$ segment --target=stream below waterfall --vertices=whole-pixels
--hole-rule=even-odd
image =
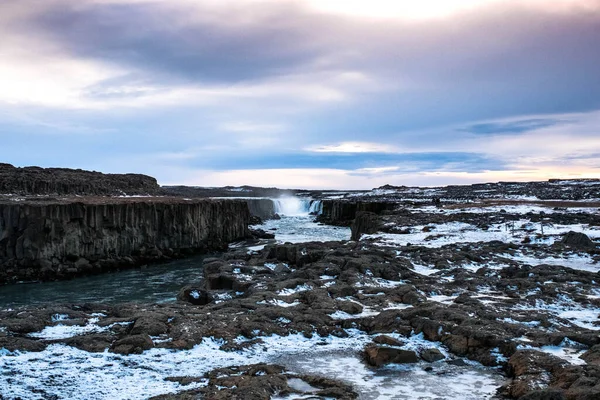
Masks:
[[[177,293],[183,286],[197,282],[202,278],[202,262],[204,255],[152,265],[143,268],[118,271],[63,281],[0,286],[0,308],[9,308],[24,305],[32,305],[66,303],[107,303],[140,302],[162,303],[176,300]],[[291,242],[298,243],[313,241],[329,241],[350,240],[350,228],[332,226],[314,223],[315,216],[310,213],[319,211],[319,202],[303,199],[285,198],[273,200],[275,209],[281,215],[281,219],[266,220],[263,225],[252,226],[275,234],[275,239],[235,243],[231,247],[235,249],[246,248],[250,251],[259,250],[268,244]]]

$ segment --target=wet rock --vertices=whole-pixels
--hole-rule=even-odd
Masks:
[[[168,318],[166,315],[149,315],[137,318],[129,334],[135,335],[140,334],[146,334],[152,336],[158,336],[167,333],[168,329],[166,322]]]
[[[215,301],[211,293],[204,289],[196,286],[187,286],[182,288],[178,294],[177,299],[194,305],[205,305]]]
[[[34,340],[21,337],[5,336],[0,336],[0,349],[5,349],[12,352],[16,351],[39,352],[45,350],[47,344],[37,340]]]
[[[423,350],[420,354],[421,358],[428,362],[434,362],[439,361],[444,359],[446,357],[436,348],[430,348]]]
[[[419,361],[415,351],[399,349],[391,347],[386,347],[375,345],[370,345],[365,348],[364,353],[366,362],[372,366],[379,367],[383,365],[395,363],[395,364],[416,363]]]
[[[383,345],[394,346],[400,347],[404,345],[404,342],[401,341],[391,337],[387,335],[377,335],[373,340],[374,343]]]
[[[42,331],[46,325],[50,324],[49,318],[45,318],[39,315],[30,315],[25,317],[21,318],[8,319],[1,322],[2,324],[8,331],[19,334],[25,334]]]
[[[119,340],[113,343],[110,350],[115,353],[126,355],[133,354],[139,354],[154,347],[154,345],[151,339],[148,335],[144,334],[134,335],[128,336]]]
[[[465,362],[465,360],[461,358],[459,358],[455,359],[447,360],[446,363],[450,365],[462,367],[469,365]]]
[[[175,400],[204,398],[214,400],[229,400],[233,399],[248,400],[270,400],[273,395],[307,398],[335,398],[339,400],[352,400],[358,397],[351,387],[335,380],[307,375],[297,375],[289,373],[282,366],[262,364],[223,368],[209,372],[204,376],[209,379],[206,387],[178,393],[153,397],[152,400]],[[191,377],[174,377],[167,380],[186,384],[198,382],[199,378]]]
[[[206,285],[208,290],[231,290],[237,292],[243,292],[247,290],[252,284],[251,280],[248,280],[238,274],[226,273],[222,273],[218,274],[213,274],[206,276]]]
[[[112,336],[108,334],[93,334],[91,335],[79,336],[66,339],[61,341],[65,344],[77,348],[84,351],[98,353],[103,352],[110,347],[114,340]]]
[[[272,233],[267,232],[262,229],[251,229],[250,231],[250,235],[257,239],[274,239],[275,235]]]

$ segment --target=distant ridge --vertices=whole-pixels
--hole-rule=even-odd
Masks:
[[[34,166],[18,168],[10,164],[0,163],[0,194],[31,195],[145,195],[156,194],[160,189],[156,179],[147,175],[137,174],[106,174],[98,172],[78,169],[58,168],[43,168]]]

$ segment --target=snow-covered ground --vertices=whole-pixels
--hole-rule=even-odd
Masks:
[[[561,235],[571,231],[581,232],[593,239],[600,239],[600,227],[581,224],[544,226],[544,237],[537,238],[537,234],[541,234],[541,224],[532,224],[529,220],[523,219],[511,224],[495,224],[484,230],[470,224],[461,222],[452,222],[435,225],[424,225],[409,227],[399,227],[399,229],[409,228],[411,233],[404,234],[384,233],[379,233],[368,235],[363,235],[360,239],[376,239],[381,245],[392,246],[405,246],[409,244],[436,248],[455,243],[471,243],[495,241],[500,241],[508,243],[521,243],[526,236],[530,238],[532,243],[545,244],[551,244],[560,239]]]
[[[164,379],[173,376],[200,376],[216,368],[265,362],[283,364],[292,372],[317,374],[351,383],[361,395],[361,399],[412,399],[415,393],[420,393],[420,399],[436,399],[442,396],[458,399],[490,399],[503,380],[500,374],[470,362],[468,367],[455,368],[436,364],[433,372],[423,371],[424,363],[373,370],[365,366],[358,353],[373,337],[354,330],[348,330],[349,338],[323,337],[316,335],[309,339],[300,334],[285,337],[275,336],[263,337],[264,344],[256,345],[242,351],[233,352],[220,350],[221,341],[208,338],[190,350],[151,349],[140,355],[125,356],[111,353],[90,353],[62,345],[51,345],[43,352],[17,353],[2,352],[0,358],[0,387],[5,398],[44,399],[54,397],[78,400],[126,398],[132,400],[199,387],[207,382],[202,381],[185,386]],[[420,335],[401,339],[406,342],[404,348],[417,350],[436,346],[447,357],[447,351],[438,344],[426,341]],[[37,392],[30,391],[34,386]]]

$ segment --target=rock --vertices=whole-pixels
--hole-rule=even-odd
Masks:
[[[377,335],[373,340],[374,343],[385,345],[394,346],[400,347],[404,345],[404,342],[401,341],[391,337],[387,335]]]
[[[212,294],[205,289],[194,286],[186,286],[179,291],[177,298],[178,300],[190,303],[194,305],[205,305],[210,303],[214,301]]]
[[[399,349],[391,347],[386,347],[375,345],[370,345],[364,350],[365,358],[368,364],[377,367],[388,364],[395,363],[399,364],[412,363],[418,363],[418,357],[414,351]]]
[[[111,335],[103,334],[93,334],[91,335],[79,336],[66,339],[62,341],[65,344],[79,349],[84,351],[91,352],[97,352],[95,353],[104,352],[108,348],[114,340]]]
[[[151,336],[156,336],[167,333],[168,329],[167,324],[164,322],[151,316],[142,316],[136,320],[131,330],[130,334],[135,335],[144,333]],[[166,321],[167,317],[165,315],[162,319]]]
[[[450,365],[463,367],[468,365],[465,361],[465,360],[461,358],[457,358],[457,359],[448,360],[446,363]]]
[[[588,363],[589,364],[597,365],[600,366],[600,345],[595,345],[588,350],[583,354],[579,357]]]
[[[518,399],[520,400],[565,400],[565,397],[562,391],[550,389],[548,390],[538,390],[530,392],[523,396]]]
[[[363,234],[372,234],[377,232],[380,228],[381,224],[378,218],[377,214],[371,212],[359,211],[356,215],[351,227],[351,240],[358,241]]]
[[[151,339],[148,335],[144,334],[134,335],[128,336],[113,343],[113,344],[110,350],[115,353],[126,355],[133,354],[139,354],[154,347],[154,345]]]
[[[250,231],[250,235],[257,239],[274,239],[275,235],[271,233],[267,232],[262,229],[251,229]]]
[[[346,301],[337,301],[336,303],[339,310],[340,310],[349,314],[354,315],[362,313],[363,309],[361,305],[354,302]]]
[[[255,215],[251,215],[250,219],[249,220],[249,224],[252,225],[262,225],[263,223],[263,219],[262,221],[261,217]],[[251,212],[252,214],[252,211]]]
[[[244,292],[251,286],[252,282],[248,280],[244,279],[237,274],[227,273],[222,273],[218,274],[213,274],[206,276],[206,285],[208,290],[229,290],[237,292]]]
[[[5,337],[0,336],[0,349],[5,349],[12,352],[16,351],[35,352],[39,352],[45,350],[46,344],[39,341],[20,337],[9,336]]]
[[[91,265],[90,262],[86,259],[82,257],[80,257],[74,264],[74,266],[77,271],[77,272],[84,271],[91,269]]]
[[[434,362],[439,361],[444,359],[446,357],[436,348],[430,348],[423,350],[420,354],[421,358],[428,362]]]
[[[595,249],[596,245],[588,236],[582,233],[578,232],[570,231],[563,236],[560,243],[568,247],[580,250],[588,250]]]
[[[22,318],[9,319],[2,321],[2,324],[8,331],[19,334],[25,334],[42,331],[46,325],[50,322],[39,316],[35,315],[31,315],[26,317]]]
[[[336,225],[350,226],[355,218],[358,212],[362,211],[380,214],[385,211],[394,209],[397,205],[397,203],[392,201],[362,201],[334,200],[324,199],[322,202],[323,210],[320,216],[316,219],[321,222],[325,222]]]

